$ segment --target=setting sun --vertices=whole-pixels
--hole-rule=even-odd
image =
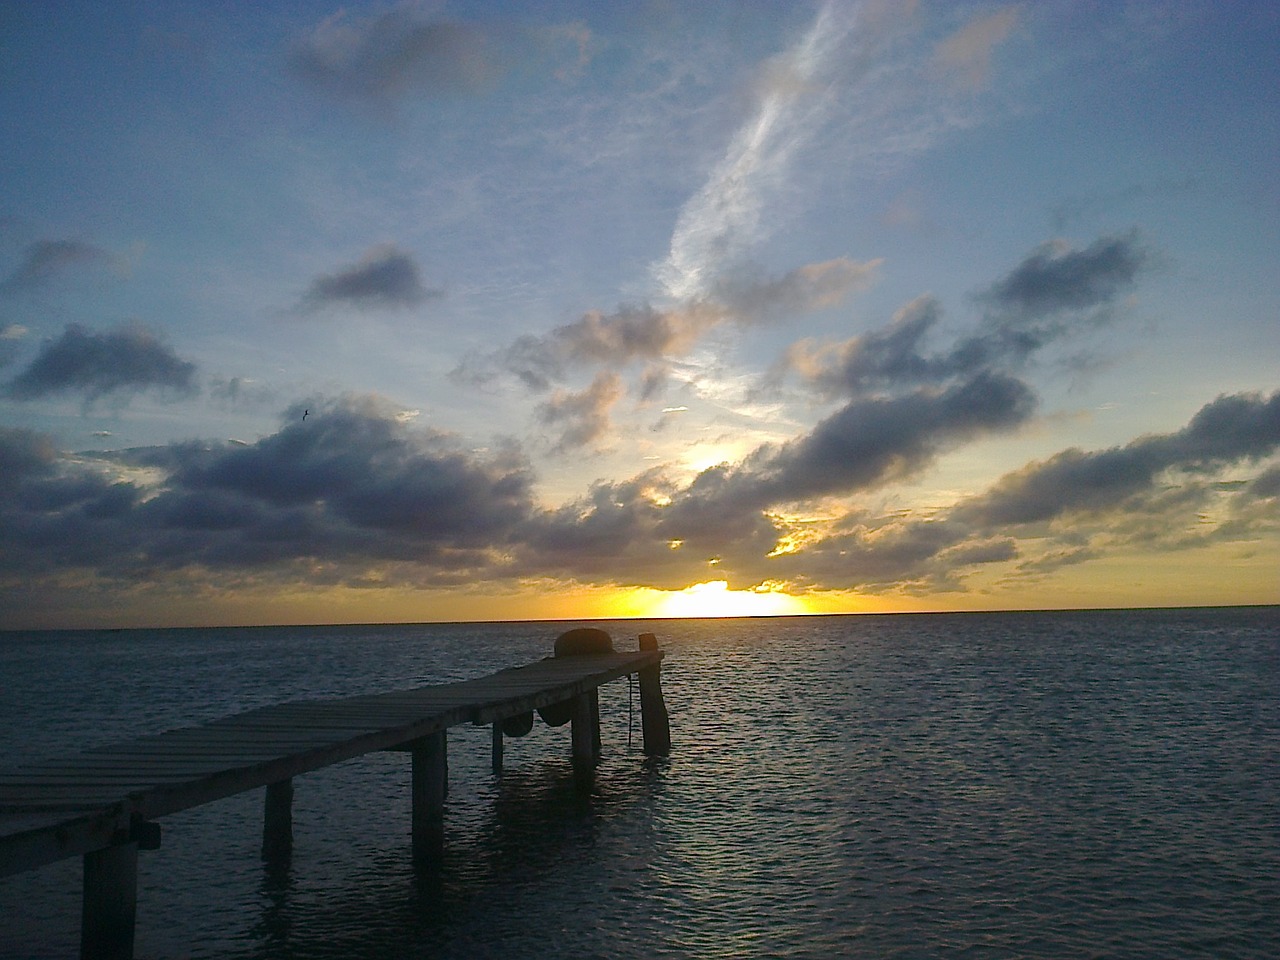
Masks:
[[[799,599],[778,591],[730,590],[727,581],[717,580],[695,584],[683,590],[663,593],[654,603],[651,616],[676,618],[693,617],[726,617],[771,616],[808,613],[806,605]]]

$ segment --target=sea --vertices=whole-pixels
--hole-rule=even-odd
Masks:
[[[444,857],[434,871],[411,865],[409,755],[379,752],[294,779],[294,857],[285,869],[261,861],[261,789],[161,819],[162,847],[140,853],[136,955],[142,958],[530,958],[1207,958],[1280,957],[1280,607],[1252,608],[598,622],[622,649],[635,649],[639,632],[653,632],[666,652],[662,675],[673,745],[669,758],[642,753],[638,693],[625,678],[601,688],[603,758],[589,791],[574,783],[568,729],[537,724],[529,736],[507,740],[504,771],[492,772],[488,727],[451,728]],[[549,655],[556,634],[576,623],[520,623],[0,633],[0,766],[53,756],[282,701],[355,695],[473,677]],[[79,946],[81,863],[77,858],[0,880],[0,957],[73,958]]]

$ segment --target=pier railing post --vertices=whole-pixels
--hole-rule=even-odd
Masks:
[[[661,688],[661,663],[638,670],[641,705],[644,752],[648,755],[669,755],[671,745],[669,719]],[[640,634],[639,646],[642,651],[659,649],[655,634]]]
[[[412,848],[415,865],[426,866],[438,862],[443,853],[444,843],[444,808],[447,789],[447,747],[446,732],[442,730],[423,738],[412,745]]]
[[[292,822],[292,812],[293,790],[292,777],[266,785],[265,795],[263,837],[261,855],[264,860],[275,863],[286,863],[291,857],[293,839]]]
[[[84,868],[80,960],[132,960],[136,919],[138,842],[129,841],[86,853],[82,859]]]

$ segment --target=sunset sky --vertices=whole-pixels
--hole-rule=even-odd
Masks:
[[[1280,602],[1280,6],[1269,2],[735,2],[85,3],[20,1],[0,12],[0,627],[568,618]]]

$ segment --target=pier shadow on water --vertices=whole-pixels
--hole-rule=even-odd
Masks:
[[[261,912],[247,933],[243,955],[272,960],[299,958],[458,958],[558,956],[557,941],[567,950],[574,918],[603,896],[617,896],[620,887],[610,876],[643,870],[648,860],[643,846],[656,840],[651,818],[654,799],[661,794],[667,760],[642,758],[638,753],[605,758],[586,789],[566,759],[525,760],[510,766],[502,775],[451,784],[443,854],[437,863],[414,867],[408,833],[398,831],[397,841],[349,859],[363,865],[340,881],[313,875],[320,866],[311,855],[296,853],[292,863],[264,863],[257,897]],[[238,955],[220,948],[216,956]]]

